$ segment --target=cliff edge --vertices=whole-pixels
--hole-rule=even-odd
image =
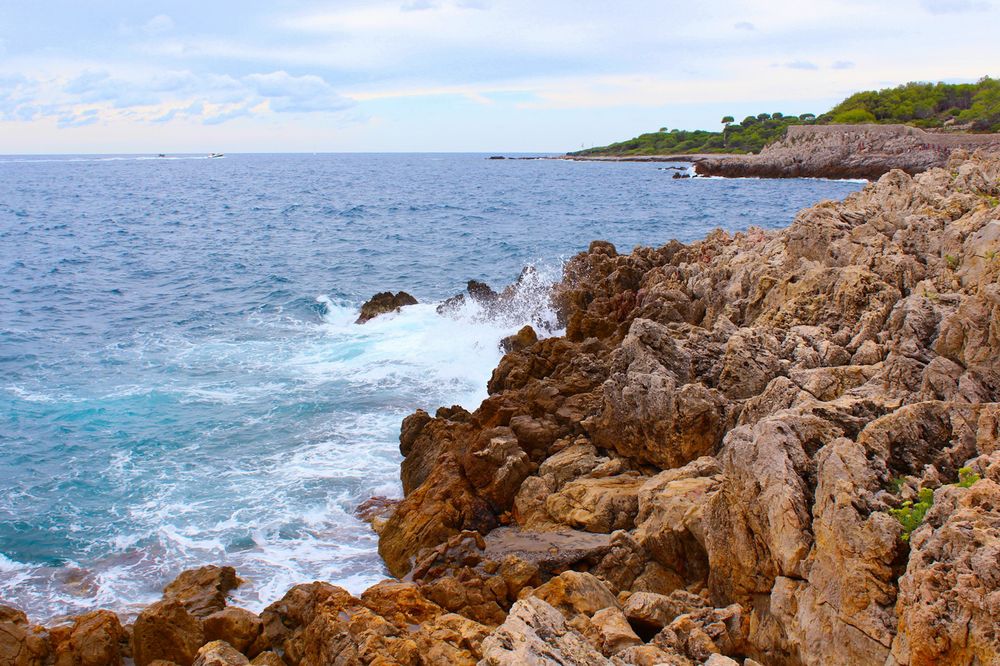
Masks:
[[[757,155],[707,157],[696,160],[698,174],[709,176],[782,178],[795,177],[837,178],[862,178],[874,180],[893,169],[900,169],[912,175],[947,164],[951,152],[957,149],[978,150],[1000,154],[1000,134],[970,134],[926,131],[905,125],[871,125],[798,125],[789,127],[783,139],[767,146]]]

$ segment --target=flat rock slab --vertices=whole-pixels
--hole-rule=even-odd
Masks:
[[[557,571],[566,569],[578,562],[589,560],[596,561],[603,557],[611,548],[611,535],[591,533],[577,530],[537,531],[522,530],[516,527],[503,527],[492,530],[485,538],[486,545],[485,558],[501,562],[507,555],[514,555],[543,569]]]

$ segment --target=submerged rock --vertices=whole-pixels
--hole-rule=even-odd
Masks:
[[[380,315],[398,311],[403,307],[417,304],[419,302],[415,298],[406,292],[401,291],[394,294],[387,292],[381,292],[376,294],[362,305],[359,315],[355,323],[362,324]]]

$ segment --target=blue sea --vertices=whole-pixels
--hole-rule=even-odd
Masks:
[[[371,496],[399,497],[399,421],[414,410],[456,404],[474,408],[486,396],[486,381],[500,356],[498,340],[528,321],[544,320],[544,288],[559,276],[561,263],[596,239],[610,240],[621,249],[701,238],[712,228],[784,227],[802,207],[858,190],[862,183],[813,180],[673,179],[663,165],[497,160],[469,154],[340,154],[154,158],[130,156],[0,157],[0,598],[41,621],[102,606],[128,615],[157,598],[163,585],[183,569],[207,563],[231,563],[248,582],[237,592],[238,603],[260,610],[295,583],[326,579],[357,592],[385,576],[374,534],[352,512]],[[500,287],[514,281],[528,264],[537,269],[514,311],[501,320],[489,320],[473,305],[444,317],[434,307],[474,278]],[[384,289],[410,291],[421,304],[360,326],[354,323],[360,303]]]

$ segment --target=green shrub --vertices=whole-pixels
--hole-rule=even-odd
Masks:
[[[963,467],[959,469],[959,480],[956,485],[963,488],[969,488],[982,478],[977,473],[968,467]]]
[[[889,513],[899,521],[904,529],[904,533],[900,536],[904,542],[908,542],[911,534],[922,523],[927,512],[933,504],[933,490],[926,488],[921,488],[918,493],[918,501],[915,503],[911,501],[905,501],[899,509],[890,509]]]
[[[837,124],[853,124],[874,123],[877,119],[871,112],[864,109],[851,109],[834,115],[833,122]]]

